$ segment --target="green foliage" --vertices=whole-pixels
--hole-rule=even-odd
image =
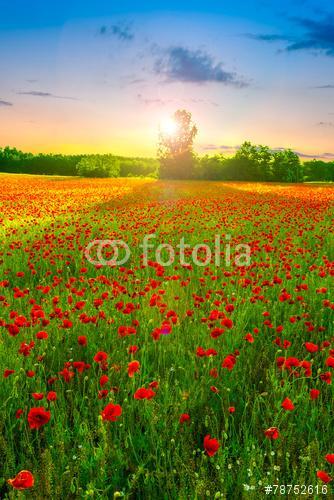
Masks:
[[[306,181],[334,181],[334,162],[326,162],[313,159],[315,160],[309,161],[304,163],[304,177]]]
[[[319,160],[314,160],[301,163],[298,155],[289,149],[274,151],[263,145],[254,145],[249,142],[244,142],[233,157],[225,157],[221,154],[211,156],[197,157],[192,151],[192,143],[197,131],[196,126],[192,124],[191,114],[181,110],[175,114],[174,120],[180,120],[179,131],[182,127],[183,132],[176,135],[180,138],[160,135],[160,140],[158,154],[159,159],[145,158],[130,158],[111,155],[80,155],[38,154],[26,153],[11,147],[0,148],[0,171],[14,173],[70,176],[101,177],[154,177],[181,179],[199,179],[233,181],[298,182],[311,181],[334,182],[334,162],[326,162]]]
[[[269,180],[269,175],[272,158],[272,154],[267,146],[260,145],[256,146],[246,141],[241,145],[240,149],[236,152],[235,156],[235,160],[239,161],[243,166],[243,176],[244,180],[251,180],[249,181],[257,180],[262,177],[264,181],[265,180]]]
[[[85,157],[81,159],[77,166],[77,171],[78,175],[86,177],[118,177],[120,173],[120,167],[119,160],[115,157],[111,155],[91,155]]]
[[[167,157],[160,160],[160,177],[170,179],[191,179],[196,177],[196,158],[194,154],[190,151],[186,151],[179,154],[175,157]]]
[[[278,151],[273,154],[273,158],[271,166],[271,180],[279,182],[299,182],[303,180],[301,163],[300,162],[298,155],[289,149],[287,150]]]
[[[271,151],[267,146],[259,145],[254,145],[249,142],[244,142],[233,157],[227,158],[220,154],[215,156],[205,156],[201,158],[199,167],[197,170],[198,177],[203,179],[222,180],[259,181],[292,182],[301,182],[303,179],[301,162],[297,154],[290,150]]]
[[[0,171],[13,173],[32,174],[58,175],[65,176],[74,176],[78,175],[90,177],[110,177],[147,176],[156,177],[158,168],[158,160],[147,158],[129,158],[111,155],[72,155],[50,154],[40,154],[34,155],[30,153],[25,153],[15,148],[8,147],[0,148]]]
[[[196,158],[191,148],[182,154],[175,152],[177,145],[177,138],[162,139],[162,147],[159,151],[160,159],[160,177],[186,179],[192,178],[212,180],[268,181],[281,182],[303,182],[302,166],[298,155],[290,150],[271,151],[268,146],[260,145],[254,145],[248,141],[244,142],[233,157],[226,158],[221,154]],[[326,172],[326,180],[330,180],[334,167],[328,166]]]
[[[157,177],[158,167],[159,169],[159,164],[158,160],[151,159],[147,158],[119,158],[120,168],[120,177],[141,177],[139,176],[148,177]]]
[[[26,153],[16,149],[8,147],[0,148],[0,170],[6,172],[28,174],[62,175],[72,176],[77,175],[76,166],[83,156],[84,155],[72,155],[50,154],[40,154],[34,155],[31,153]]]

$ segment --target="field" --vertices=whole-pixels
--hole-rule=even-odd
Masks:
[[[330,497],[334,479],[333,386],[332,380],[334,365],[333,303],[329,294],[333,275],[333,190],[330,186],[167,181],[140,179],[83,179],[11,175],[1,175],[1,230],[3,243],[0,260],[1,389],[0,497],[48,499],[83,498],[179,499],[212,498],[263,498],[266,485],[299,485],[294,495],[312,498]],[[131,249],[131,258],[121,266],[94,265],[86,259],[85,248],[93,240],[122,239]],[[175,251],[175,262],[167,267],[156,262],[154,247],[149,249],[148,266],[143,261],[142,239],[151,233],[150,245],[170,243]],[[197,263],[190,260],[194,246],[205,243],[217,256],[217,235],[221,235],[220,264],[198,251]],[[33,473],[34,487],[20,491],[7,481],[23,470]],[[250,265],[241,265],[235,255],[238,243],[250,247]],[[182,237],[189,246],[185,252],[188,264],[181,263],[178,245]],[[105,260],[111,259],[106,247]]]

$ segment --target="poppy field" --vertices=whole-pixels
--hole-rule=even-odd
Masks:
[[[327,185],[229,183],[198,181],[160,181],[144,179],[86,179],[2,174],[0,198],[2,248],[0,258],[0,314],[1,338],[0,498],[88,498],[175,499],[280,497],[283,491],[266,495],[267,485],[285,485],[285,497],[291,484],[291,497],[331,498],[334,479],[334,433],[333,416],[334,350],[332,281],[334,273],[333,188]],[[188,242],[187,258],[199,243],[214,246],[217,233],[222,237],[220,266],[198,254],[201,265],[176,260],[170,267],[157,263],[151,247],[147,265],[143,264],[141,241],[149,234],[156,235],[152,244],[167,243],[176,248],[182,236]],[[85,248],[93,240],[121,239],[131,248],[131,257],[123,266],[94,265],[86,259]],[[249,265],[237,265],[233,252],[238,244],[249,245],[251,258]],[[227,252],[233,256],[227,266]]]

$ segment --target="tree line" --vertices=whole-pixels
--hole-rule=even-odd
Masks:
[[[255,145],[247,141],[243,143],[232,157],[226,157],[221,154],[210,156],[198,157],[193,150],[193,142],[198,130],[192,119],[191,113],[185,110],[177,110],[172,117],[174,124],[173,131],[159,130],[158,156],[160,163],[159,175],[163,178],[202,179],[215,180],[227,180],[281,182],[325,181],[334,181],[334,162],[326,162],[319,160],[307,161],[302,163],[298,155],[290,149],[271,150],[268,146]]]
[[[96,154],[92,155],[33,154],[23,152],[15,148],[8,147],[0,148],[0,171],[13,173],[30,174],[95,177],[106,177],[151,176],[156,177],[159,165],[158,160],[150,158],[129,158],[108,154],[100,155]]]
[[[334,182],[334,162],[326,162],[316,159],[302,163],[298,155],[290,149],[274,150],[262,145],[255,145],[248,141],[244,142],[232,157],[227,157],[222,154],[199,156],[193,152],[193,142],[197,132],[197,128],[192,121],[191,113],[185,110],[179,110],[174,113],[175,129],[172,133],[159,132],[158,153],[158,159],[148,158],[132,158],[117,156],[109,154],[101,155],[79,155],[39,154],[25,153],[15,148],[5,147],[0,149],[0,171],[14,173],[93,177],[122,177],[137,176],[176,179],[193,179],[233,181],[296,182],[313,181]]]

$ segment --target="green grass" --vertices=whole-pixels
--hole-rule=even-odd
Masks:
[[[0,498],[129,498],[134,499],[263,498],[266,484],[322,485],[315,472],[322,469],[333,475],[333,468],[323,457],[333,451],[333,386],[321,381],[320,374],[334,369],[325,366],[333,345],[333,311],[329,306],[333,255],[332,192],[328,187],[199,182],[168,182],[140,180],[52,180],[40,177],[8,178],[1,196],[3,248],[1,258],[1,279],[10,282],[1,288],[1,370],[14,368],[15,372],[1,383]],[[213,246],[214,234],[232,234],[231,249],[241,242],[252,246],[251,267],[194,266],[187,270],[177,263],[158,274],[156,267],[141,267],[142,237],[151,233],[158,235],[153,242],[177,245],[182,235],[191,246],[205,242]],[[124,267],[96,269],[84,259],[83,249],[93,238],[125,240],[132,249],[131,259]],[[26,417],[30,407],[49,406],[52,420],[38,431],[29,428]],[[305,376],[303,367],[296,368],[297,376],[276,366],[278,356],[291,357],[312,362],[312,376]],[[30,470],[35,476],[35,487],[18,494],[6,482],[21,470]],[[210,313],[217,310],[233,320],[233,327],[216,339],[209,336],[212,328],[220,325],[221,319],[209,320]],[[59,374],[66,362],[83,361],[92,367],[77,374],[67,384]],[[177,319],[170,334],[154,340],[150,334],[166,320],[168,311],[174,311]],[[123,413],[117,422],[104,422],[100,413],[109,401],[122,406]],[[152,400],[134,400],[134,391],[156,380],[160,384]],[[14,322],[14,312],[32,322],[13,338],[4,326]],[[222,445],[216,455],[208,458],[202,442],[208,433]],[[118,388],[103,399],[98,399],[99,379],[104,372],[110,378],[104,389]],[[57,391],[57,402],[34,401],[32,392]],[[120,325],[130,325],[137,320],[137,334],[120,338],[117,332]],[[232,372],[221,367],[224,358],[238,349],[239,354]],[[32,303],[39,305],[49,323],[43,326],[40,318],[32,321]],[[109,355],[106,372],[92,359],[99,350]],[[304,342],[331,343],[312,355],[305,349]],[[18,353],[21,343],[35,340],[35,346],[27,358]],[[199,346],[216,349],[217,356],[199,358],[195,353]],[[140,362],[140,370],[130,379],[126,367],[133,358]],[[278,427],[281,436],[273,442],[263,434],[270,427]],[[285,397],[292,399],[296,409],[290,412],[280,408]],[[273,342],[277,336],[292,343],[286,351]],[[179,425],[180,414],[189,412],[191,423]],[[320,388],[320,398],[311,402],[310,388]],[[37,331],[48,331],[48,340],[36,340]],[[78,345],[77,336],[86,335],[88,347]],[[129,315],[121,311],[130,302],[136,307]],[[81,313],[96,318],[95,322],[84,323]],[[128,355],[129,345],[138,345],[138,353]],[[292,297],[282,302],[279,298],[285,289]],[[72,328],[61,328],[65,317],[72,322]],[[248,343],[244,337],[251,331],[255,343]],[[76,302],[85,301],[83,310],[75,310]],[[226,304],[234,304],[234,312],[225,312]],[[103,297],[103,304],[97,308],[93,300]],[[35,370],[35,377],[27,378],[26,370]],[[24,409],[20,419],[14,418],[18,408]],[[55,376],[59,379],[50,387],[47,381]],[[155,306],[151,302],[155,294],[161,296]],[[24,296],[15,298],[18,287]],[[217,379],[209,374],[216,367]],[[214,394],[209,387],[216,386],[219,392]],[[311,493],[308,498],[322,497]],[[281,324],[283,332],[275,332]],[[228,413],[232,405],[236,413]]]

